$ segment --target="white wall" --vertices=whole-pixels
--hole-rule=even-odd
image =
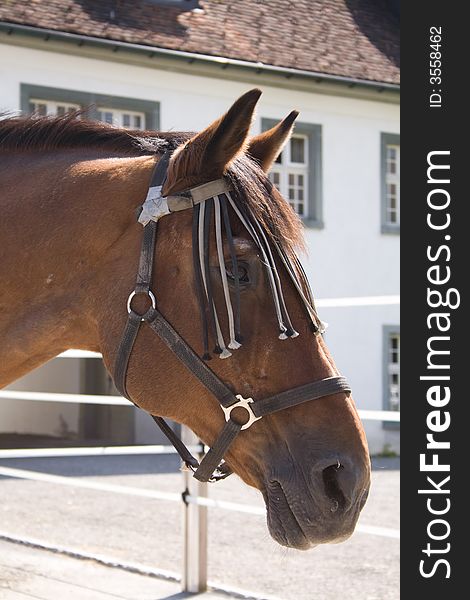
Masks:
[[[263,91],[253,132],[260,131],[261,118],[281,118],[294,108],[300,110],[300,122],[322,124],[323,194],[324,230],[306,229],[309,252],[306,267],[318,298],[356,296],[394,295],[399,293],[399,236],[380,234],[380,132],[398,133],[399,107],[393,104],[260,86]],[[0,109],[19,110],[20,83],[25,83],[143,99],[160,102],[161,130],[200,130],[226,110],[235,99],[253,85],[130,65],[0,44]],[[382,324],[397,325],[399,321],[398,307],[377,307],[324,309],[321,315],[332,324],[326,339],[340,369],[349,377],[353,385],[358,407],[382,409]],[[386,442],[398,447],[398,432],[384,432],[380,424],[367,424],[372,452],[380,451]],[[9,423],[3,411],[2,430]],[[16,411],[10,406],[10,411],[13,416]]]

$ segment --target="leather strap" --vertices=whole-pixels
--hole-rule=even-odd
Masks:
[[[127,371],[131,353],[143,318],[133,311],[130,306],[131,295],[128,300],[129,310],[128,319],[118,349],[114,370],[114,380],[116,388],[125,397],[130,399],[126,387]],[[157,223],[151,221],[144,228],[136,285],[134,293],[149,293],[151,287],[156,239]],[[171,150],[167,150],[157,163],[151,178],[150,187],[161,186],[165,179],[171,154]]]
[[[339,376],[329,378],[292,389],[252,403],[252,409],[255,416],[259,417],[269,414],[312,400],[338,393],[347,393],[352,390],[344,377]],[[235,437],[240,433],[242,426],[230,418],[227,422],[214,445],[204,457],[194,475],[195,478],[201,481],[210,481],[212,474],[226,454]]]
[[[152,329],[177,357],[219,401],[222,406],[229,407],[237,403],[238,399],[233,393],[197,355],[161,314],[158,310],[150,309],[143,318]],[[257,418],[312,400],[338,393],[349,393],[351,389],[345,378],[340,376],[335,376],[294,388],[255,402],[251,403],[252,411]],[[227,422],[213,447],[208,452],[195,472],[194,477],[201,481],[209,481],[221,460],[240,431],[243,426],[230,418]],[[171,430],[169,437],[187,465],[193,459],[192,465],[198,464],[196,460]],[[175,438],[187,454],[184,459],[182,452],[176,445]]]
[[[144,318],[152,329],[177,357],[199,380],[217,399],[221,405],[228,407],[237,402],[236,396],[199,357],[163,316],[158,310],[150,309]]]
[[[144,228],[143,239],[142,244],[135,290],[136,294],[141,293],[147,293],[150,291],[154,261],[154,255],[156,244],[157,222],[151,220]]]
[[[162,417],[151,415],[153,419],[175,448],[183,461],[189,468],[196,469],[199,467],[199,462],[190,452],[179,437],[175,433]]]
[[[231,190],[232,188],[231,184],[229,183],[227,179],[217,179],[209,182],[195,187],[189,190],[194,203],[198,203],[202,202],[211,197],[217,196],[225,193]]]
[[[351,388],[346,379],[342,375],[321,380],[301,386],[279,393],[267,398],[253,402],[252,407],[255,416],[260,417],[292,407],[302,403],[338,393],[351,393]]]
[[[121,395],[129,399],[130,398],[127,392],[126,384],[128,365],[134,344],[141,325],[141,317],[135,313],[131,312],[128,317],[128,319],[123,333],[121,339],[114,368],[114,382],[116,387]]]
[[[211,480],[214,472],[217,468],[230,446],[241,429],[241,425],[230,418],[226,423],[215,444],[212,446],[204,457],[194,474],[194,477],[200,481],[205,482]]]

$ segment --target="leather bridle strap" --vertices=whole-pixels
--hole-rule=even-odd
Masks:
[[[132,310],[131,305],[133,297],[137,294],[146,294],[150,299],[154,308],[156,304],[155,298],[151,290],[151,286],[156,242],[157,222],[151,220],[144,228],[136,285],[127,302],[128,318],[118,349],[114,370],[114,384],[123,397],[130,399],[126,386],[127,373],[130,356],[142,322],[142,316]],[[150,190],[161,189],[165,179],[171,154],[168,149],[157,163],[150,182],[148,196],[150,195]]]
[[[136,287],[127,300],[128,318],[118,350],[115,364],[114,375],[115,385],[122,395],[131,400],[126,387],[127,373],[131,354],[142,323],[146,323],[185,366],[205,387],[218,401],[225,415],[226,423],[215,443],[199,463],[165,421],[160,417],[152,415],[152,417],[172,443],[188,468],[193,469],[195,478],[201,481],[212,481],[226,477],[231,472],[226,465],[219,466],[223,457],[240,431],[248,428],[257,420],[266,415],[312,400],[338,393],[349,393],[351,389],[344,377],[338,376],[331,377],[282,392],[255,402],[250,398],[245,398],[233,392],[207,365],[194,351],[157,309],[155,297],[151,290],[156,244],[157,221],[151,220],[145,224]],[[157,164],[152,180],[150,190],[162,189],[171,152],[167,151]],[[132,306],[133,297],[138,294],[145,294],[151,302],[151,307],[143,314],[136,313]],[[241,424],[230,416],[235,408],[244,408],[248,414],[248,419]],[[210,182],[204,186],[212,192],[224,186],[218,182]],[[200,186],[198,193],[192,196],[194,203],[205,201]],[[159,195],[151,197],[152,202],[158,201]],[[151,216],[153,210],[151,206],[146,214]]]
[[[177,440],[188,453],[183,459],[189,466],[196,467],[195,477],[203,482],[211,479],[212,475],[235,438],[245,425],[234,420],[230,416],[230,412],[240,404],[240,397],[235,395],[199,357],[157,309],[150,308],[140,319],[146,322],[150,327],[185,366],[218,400],[228,416],[227,422],[215,444],[204,457],[200,464],[189,452],[179,438]],[[255,402],[250,402],[250,406],[242,404],[245,409],[252,412],[255,417],[253,421],[272,413],[312,400],[337,393],[349,393],[351,389],[345,378],[340,376],[335,376],[294,388]],[[191,458],[188,464],[188,454]]]
[[[195,375],[205,388],[215,396],[221,405],[227,409],[238,402],[237,397],[198,356],[158,310],[151,308],[143,317],[150,327],[193,375]],[[214,473],[231,443],[243,426],[229,418],[216,443],[204,457],[200,464],[195,457],[191,455],[179,438],[178,442],[182,445],[191,458],[186,453],[184,458],[179,448],[175,446],[183,460],[189,468],[195,469],[195,477],[202,481],[206,481],[223,478],[231,473],[227,470],[214,476]],[[174,443],[172,435],[170,440]]]
[[[240,400],[197,355],[161,314],[158,310],[152,308],[139,318],[139,322],[145,321],[167,346],[185,366],[218,400],[222,407],[226,409],[229,416],[232,409],[240,405]],[[256,420],[266,415],[312,400],[337,393],[349,393],[351,389],[345,378],[340,376],[328,378],[285,391],[255,402],[250,402],[250,408],[246,405],[241,405],[247,410],[251,410]],[[181,457],[188,467],[196,469],[194,477],[202,481],[209,481],[232,443],[245,424],[233,420],[230,416],[216,442],[199,464],[196,458],[192,456],[181,441],[161,418],[152,416],[175,446]]]
[[[268,398],[249,403],[249,409],[246,405],[242,406],[254,415],[249,423],[259,419],[263,416],[312,400],[338,393],[351,393],[351,388],[344,377],[339,376],[329,378],[285,391],[274,395]],[[201,481],[209,481],[214,471],[218,466],[235,438],[245,426],[240,424],[229,418],[217,440],[205,456],[193,477]],[[232,408],[236,408],[239,403],[238,399]]]
[[[158,334],[168,347],[177,357],[199,380],[206,388],[210,392],[216,397],[221,405],[227,407],[231,406],[236,400],[236,396],[215,374],[199,357],[157,309],[150,309],[144,318],[154,332]]]
[[[279,393],[267,398],[254,402],[252,408],[254,415],[259,418],[297,405],[303,403],[307,400],[314,400],[326,396],[342,392],[347,393],[351,393],[351,388],[346,379],[341,376],[334,376],[301,386]]]
[[[156,244],[157,222],[150,219],[144,228],[136,285],[128,300],[128,319],[118,348],[114,371],[114,383],[121,395],[133,402],[127,390],[127,372],[132,351],[142,323],[147,322],[150,326],[176,355],[219,401],[224,405],[228,406],[238,400],[232,392],[206,365],[183,340],[156,308],[156,300],[151,290]],[[186,466],[194,471],[200,466],[198,461],[190,452],[164,419],[155,415],[150,415],[175,448]],[[171,153],[167,150],[157,164],[149,188],[150,190],[161,189],[165,179]],[[146,294],[153,305],[143,316],[132,310],[132,298],[138,294]],[[225,478],[231,471],[226,467],[213,476],[214,472],[220,461],[219,459],[208,475],[207,480]],[[202,202],[201,190],[204,186],[200,186],[191,192],[194,203]],[[206,185],[208,194],[226,188],[226,184],[216,186],[211,182]],[[239,431],[241,427],[232,421],[232,429]]]

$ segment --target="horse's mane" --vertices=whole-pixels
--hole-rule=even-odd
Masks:
[[[174,132],[144,132],[137,130],[120,129],[99,121],[93,121],[85,118],[87,111],[81,110],[57,117],[31,115],[0,118],[0,152],[34,152],[85,147],[89,147],[115,152],[138,156],[159,153],[169,140],[173,141],[177,145],[187,139],[190,134]],[[144,138],[149,140],[146,145],[141,142]]]
[[[120,129],[104,123],[81,118],[86,111],[77,111],[66,115],[58,117],[19,116],[0,118],[0,153],[12,152],[19,153],[43,152],[63,149],[94,148],[109,152],[135,156],[149,155],[162,153],[169,147],[176,148],[195,134],[191,132],[163,132]],[[245,153],[241,153],[230,165],[226,174],[231,180],[238,195],[250,208],[269,234],[290,254],[295,247],[303,247],[303,234],[301,222],[290,206],[268,179],[255,160]]]

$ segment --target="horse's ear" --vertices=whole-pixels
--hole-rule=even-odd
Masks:
[[[248,152],[260,165],[264,172],[268,172],[292,133],[295,120],[299,114],[295,109],[282,121],[272,128],[250,139],[248,147]]]
[[[197,134],[175,152],[165,188],[165,193],[184,187],[221,177],[235,157],[246,148],[248,134],[253,118],[255,107],[262,92],[258,89],[252,89],[241,96],[224,115],[215,121],[204,130]]]
[[[261,90],[255,88],[241,96],[232,106],[225,115],[216,121],[203,132],[200,135],[208,134],[209,139],[204,152],[204,161],[209,168],[213,168],[221,175],[238,153],[245,149],[248,133],[252,123],[255,107],[261,95]]]

